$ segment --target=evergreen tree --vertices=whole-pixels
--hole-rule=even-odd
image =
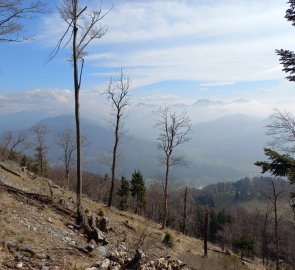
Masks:
[[[280,62],[283,66],[283,71],[287,73],[288,75],[286,78],[290,81],[295,81],[295,54],[293,51],[282,49],[278,50],[276,50],[276,52],[280,57]],[[295,26],[295,0],[290,0],[286,3],[290,4],[290,6],[286,11],[285,18]]]
[[[134,170],[131,181],[131,194],[136,200],[135,214],[136,212],[137,214],[140,208],[145,208],[146,204],[146,190],[145,183],[143,177],[143,176],[140,171],[141,170]]]
[[[121,184],[120,188],[117,192],[117,195],[121,197],[121,199],[119,205],[119,209],[123,211],[126,211],[128,208],[128,199],[130,192],[129,181],[124,177],[122,177],[121,180]]]
[[[247,256],[253,256],[255,249],[255,241],[248,236],[244,235],[239,235],[241,236],[235,236],[232,241],[233,247],[239,249],[241,252],[241,260],[242,260],[245,254],[245,251]]]
[[[284,154],[285,155],[282,155],[271,149],[265,148],[264,151],[265,155],[269,158],[270,161],[257,161],[254,165],[261,167],[262,173],[269,172],[273,175],[277,177],[277,176],[288,177],[289,182],[294,185],[295,181],[295,160],[288,155]]]

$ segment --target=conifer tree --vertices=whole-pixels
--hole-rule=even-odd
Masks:
[[[280,62],[283,66],[283,71],[287,73],[288,75],[286,78],[290,81],[295,81],[295,54],[293,51],[282,49],[278,50],[276,50],[276,52],[280,57]],[[295,26],[295,0],[290,0],[287,2],[290,6],[286,11],[285,18]]]
[[[136,200],[135,214],[136,213],[138,213],[140,208],[145,208],[146,204],[146,190],[145,183],[143,177],[143,176],[140,171],[141,170],[134,170],[131,181],[131,194]]]
[[[129,182],[125,177],[122,177],[121,180],[121,184],[120,188],[117,192],[117,195],[121,197],[120,203],[119,204],[119,208],[120,210],[125,211],[128,209],[128,198],[130,193],[130,189]]]

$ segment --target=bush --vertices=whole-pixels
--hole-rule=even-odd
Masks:
[[[166,246],[171,248],[171,246],[172,248],[174,244],[173,237],[169,232],[166,232],[163,240],[162,241]]]

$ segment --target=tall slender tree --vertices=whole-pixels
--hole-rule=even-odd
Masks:
[[[50,56],[49,61],[57,54],[63,44],[67,45],[71,43],[72,56],[71,61],[73,65],[73,75],[75,98],[75,112],[76,134],[77,160],[76,170],[77,172],[77,223],[81,223],[83,219],[81,198],[82,190],[82,180],[81,157],[81,143],[80,120],[80,101],[79,97],[80,93],[84,63],[84,59],[87,46],[94,40],[99,39],[105,35],[107,31],[107,27],[100,24],[101,20],[105,17],[108,12],[104,13],[102,11],[101,1],[99,1],[99,9],[88,11],[88,7],[85,5],[82,6],[80,0],[64,0],[62,5],[59,8],[60,17],[66,22],[66,29]]]
[[[35,139],[33,143],[34,149],[35,150],[38,163],[38,172],[41,176],[45,176],[46,156],[46,155],[48,151],[48,147],[46,143],[46,138],[49,132],[49,130],[48,126],[40,124],[37,124],[32,126],[31,131],[34,135]]]
[[[77,147],[76,144],[75,132],[74,130],[70,128],[66,128],[62,133],[57,134],[57,139],[56,144],[62,149],[63,153],[62,160],[64,164],[65,172],[65,177],[68,188],[70,188],[70,174],[71,168],[73,161],[74,156],[76,152]]]
[[[170,111],[169,107],[165,106],[164,108],[160,107],[155,113],[157,118],[155,127],[156,127],[161,131],[157,139],[158,143],[158,148],[164,153],[160,158],[160,165],[165,167],[164,189],[163,200],[163,209],[162,230],[166,227],[168,215],[168,190],[169,174],[171,167],[177,165],[181,165],[185,164],[183,157],[174,155],[175,148],[176,148],[180,145],[190,141],[189,134],[191,130],[191,122],[186,112],[184,111],[179,114]]]
[[[112,153],[111,174],[111,184],[109,197],[108,202],[108,207],[111,207],[113,198],[115,178],[116,172],[118,153],[118,149],[122,138],[122,123],[126,114],[126,109],[128,105],[129,83],[129,78],[125,76],[124,77],[123,68],[121,68],[118,78],[113,79],[111,78],[107,91],[107,97],[111,104],[113,113],[115,119],[113,125],[114,142],[113,147]]]

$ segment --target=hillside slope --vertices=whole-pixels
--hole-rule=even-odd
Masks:
[[[236,255],[227,255],[220,253],[220,249],[213,245],[209,245],[209,258],[202,258],[203,250],[201,241],[170,230],[174,240],[174,245],[171,249],[162,243],[165,233],[160,229],[160,225],[128,212],[121,212],[115,209],[109,209],[102,204],[92,201],[85,197],[83,199],[83,204],[87,212],[103,214],[109,219],[108,244],[103,246],[99,244],[90,254],[80,251],[88,244],[83,233],[69,224],[74,223],[74,218],[66,213],[74,212],[73,193],[63,190],[46,179],[37,177],[33,179],[27,172],[22,172],[20,168],[13,164],[0,163],[0,195],[1,199],[0,212],[0,263],[1,269],[40,269],[44,270],[53,269],[85,269],[100,260],[123,249],[127,256],[131,258],[137,249],[141,249],[147,255],[143,260],[158,262],[158,258],[170,256],[171,258],[181,260],[192,269],[264,269],[257,260],[241,263]],[[63,203],[63,208],[68,210],[63,212],[59,210],[59,200]],[[124,269],[114,267],[104,268],[90,268],[93,269]],[[157,268],[141,268],[144,269],[167,269],[163,267]],[[51,198],[46,203],[43,198]],[[186,269],[184,268],[171,268],[175,269]],[[42,201],[38,196],[43,197]],[[52,190],[52,198],[50,190]]]

